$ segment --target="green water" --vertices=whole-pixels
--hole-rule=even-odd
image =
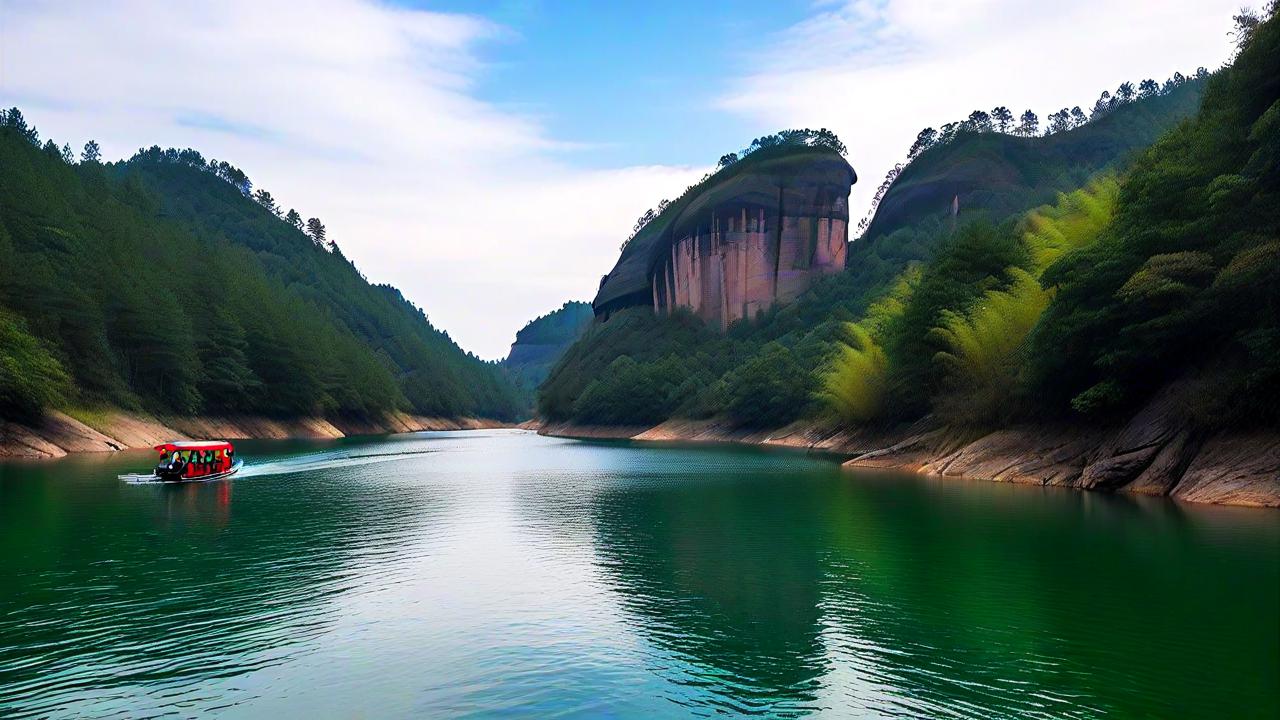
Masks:
[[[743,450],[640,447],[553,440],[516,431],[415,435],[327,444],[243,443],[247,469],[233,481],[184,486],[124,485],[114,475],[146,467],[148,454],[77,457],[54,462],[0,465],[0,717],[205,717],[286,718],[778,716],[980,718],[1274,718],[1280,715],[1280,513],[981,483],[850,473],[821,458]]]

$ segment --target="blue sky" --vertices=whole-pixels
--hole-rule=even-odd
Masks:
[[[768,131],[742,116],[715,105],[726,79],[750,64],[752,51],[761,49],[778,31],[804,19],[814,9],[810,3],[748,0],[740,2],[653,2],[637,6],[625,3],[533,2],[444,3],[443,7],[461,12],[475,12],[509,29],[484,48],[486,63],[477,83],[477,96],[496,105],[541,118],[552,136],[584,145],[570,160],[584,165],[602,167],[645,163],[704,164]]]
[[[855,216],[866,210],[875,187],[920,131],[998,105],[1047,113],[1078,104],[1089,108],[1100,91],[1131,81],[1218,66],[1229,57],[1231,17],[1241,0],[887,0],[614,2],[309,0],[305,2],[245,0],[100,0],[91,3],[0,0],[0,105],[19,105],[44,136],[78,147],[92,137],[110,160],[150,145],[188,147],[233,162],[284,205],[326,222],[328,233],[373,281],[394,284],[467,349],[487,358],[502,357],[521,324],[572,299],[590,299],[637,216],[703,175],[721,154],[742,148],[754,137],[788,127],[828,127],[839,134],[860,177],[849,201]]]

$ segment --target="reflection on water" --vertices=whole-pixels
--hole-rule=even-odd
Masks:
[[[234,717],[608,716],[1117,717],[1274,717],[1280,710],[1280,514],[991,484],[846,473],[830,462],[794,454],[581,443],[510,432],[426,434],[333,443],[246,443],[247,469],[233,481],[175,486],[119,484],[114,474],[145,466],[151,457],[135,453],[0,467],[0,716],[192,716],[213,712]]]

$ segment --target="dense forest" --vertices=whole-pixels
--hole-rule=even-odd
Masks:
[[[322,221],[279,208],[267,190],[254,190],[246,174],[225,161],[205,160],[198,151],[150,148],[123,162],[102,163],[98,146],[91,140],[77,159],[68,146],[42,140],[16,107],[0,114],[0,415],[29,418],[48,408],[116,407],[165,414],[250,412],[276,416],[336,415],[370,417],[394,410],[441,416],[517,417],[524,402],[502,368],[465,353],[393,287],[370,284],[327,236]]]
[[[1204,426],[1274,424],[1280,404],[1280,290],[1280,26],[1272,5],[1266,13],[1237,17],[1237,57],[1221,70],[1120,88],[1118,101],[1104,95],[1090,117],[1070,110],[1056,114],[1049,135],[995,127],[987,112],[949,127],[945,138],[925,132],[909,152],[910,163],[890,177],[866,233],[852,244],[847,272],[822,281],[798,301],[716,332],[688,313],[658,318],[645,308],[630,309],[594,326],[571,348],[539,391],[539,412],[548,419],[611,424],[650,424],[674,417],[726,419],[741,426],[777,427],[802,418],[851,424],[905,423],[929,414],[956,425],[976,426],[1057,415],[1104,421],[1131,413],[1156,390],[1175,381],[1185,388],[1186,412]],[[964,197],[959,215],[950,213],[953,197]]]

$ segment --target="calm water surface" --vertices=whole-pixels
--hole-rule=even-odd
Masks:
[[[0,465],[0,717],[235,717],[254,718],[827,716],[965,718],[1280,717],[1280,513],[968,482],[848,473],[820,458],[742,450],[640,447],[555,440],[513,431],[411,435],[324,444],[243,443],[246,471],[230,482],[177,486],[123,484],[114,475],[148,466],[150,454],[78,457],[54,462]]]

